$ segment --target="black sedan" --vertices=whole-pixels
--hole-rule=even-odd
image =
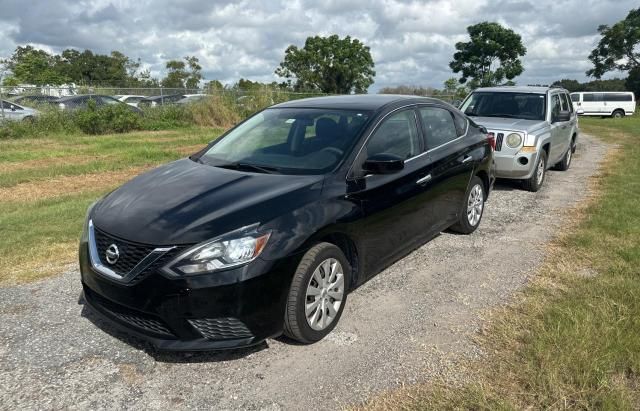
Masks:
[[[168,350],[202,350],[247,346],[283,333],[303,343],[317,342],[335,327],[343,311],[349,293],[389,265],[448,228],[468,235],[479,226],[486,200],[493,183],[493,149],[485,131],[448,104],[432,99],[406,96],[360,95],[306,99],[275,105],[250,117],[196,154],[149,171],[108,194],[89,209],[80,245],[80,262],[85,301],[117,327]]]

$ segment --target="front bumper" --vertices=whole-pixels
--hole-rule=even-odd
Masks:
[[[530,178],[534,171],[537,158],[537,153],[523,153],[519,152],[515,154],[500,154],[499,152],[495,152],[496,176],[497,178],[520,179],[526,179]],[[526,162],[526,164],[522,164],[522,162]]]
[[[89,260],[87,243],[82,243],[80,249],[80,266],[84,297],[87,304],[118,329],[151,343],[159,350],[192,351],[235,348],[250,346],[282,333],[286,299],[292,274],[292,262],[283,261],[275,263],[258,259],[246,266],[224,272],[186,278],[169,279],[158,273],[153,273],[139,282],[130,285],[116,282],[94,271]]]

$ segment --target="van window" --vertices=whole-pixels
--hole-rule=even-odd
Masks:
[[[601,93],[584,93],[583,96],[583,101],[586,102],[599,102],[603,101],[603,94]]]
[[[580,95],[578,94],[571,94],[571,100],[574,102],[579,102],[580,100]]]
[[[632,98],[631,94],[608,93],[607,93],[604,96],[605,101],[627,102],[631,102]]]

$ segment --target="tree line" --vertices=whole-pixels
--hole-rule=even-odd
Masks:
[[[95,54],[91,51],[65,50],[59,55],[36,49],[31,46],[18,47],[10,58],[2,61],[12,74],[4,79],[4,84],[26,83],[40,85],[53,85],[71,82],[82,84],[108,84],[112,86],[141,87],[197,88],[203,78],[201,65],[195,56],[187,56],[180,60],[166,61],[166,76],[159,80],[152,77],[148,70],[141,70],[141,59],[133,60],[117,50],[108,55]],[[279,88],[294,91],[310,91],[334,94],[365,93],[374,82],[375,66],[369,47],[357,39],[333,35],[326,37],[316,36],[308,37],[303,47],[292,45],[285,50],[283,60],[274,72],[285,81],[265,84],[242,79],[232,87],[246,89],[261,87]],[[494,22],[482,22],[468,27],[469,41],[456,43],[450,69],[461,77],[448,79],[442,92],[455,96],[475,87],[516,84],[512,81],[524,71],[521,59],[527,52],[520,35],[513,30]],[[574,91],[628,89],[640,94],[640,8],[629,11],[625,19],[611,26],[602,25],[597,29],[602,38],[588,57],[594,66],[585,73],[596,80],[583,83],[568,78],[553,83]],[[601,80],[602,75],[612,71],[627,72],[627,79]],[[212,90],[226,87],[215,79],[206,86]],[[435,91],[413,87],[412,94]]]

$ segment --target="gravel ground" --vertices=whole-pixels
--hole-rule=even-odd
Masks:
[[[524,192],[510,182],[499,182],[488,203],[481,227],[473,235],[464,236],[445,233],[387,269],[351,295],[339,325],[326,339],[311,346],[296,345],[284,339],[269,340],[256,348],[218,353],[174,354],[159,353],[112,330],[77,302],[81,290],[77,268],[54,278],[18,287],[0,288],[0,409],[38,408],[128,408],[295,409],[333,409],[361,401],[381,390],[442,376],[452,380],[464,378],[455,363],[482,355],[472,339],[482,325],[481,313],[484,309],[504,303],[527,282],[544,258],[544,244],[552,238],[565,217],[564,211],[585,197],[588,177],[594,173],[606,150],[603,144],[587,136],[582,136],[572,167],[568,172],[550,171],[543,189],[537,193]]]

